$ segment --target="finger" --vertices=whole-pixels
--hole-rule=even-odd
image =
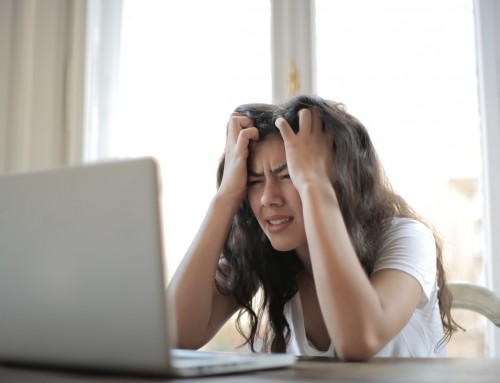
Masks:
[[[302,109],[298,112],[299,120],[299,132],[312,132],[312,118],[311,111],[308,109]]]
[[[248,147],[250,140],[257,141],[258,141],[259,137],[259,132],[257,128],[255,127],[249,127],[240,131],[236,144],[237,146],[242,147]]]
[[[320,114],[317,109],[313,109],[311,110],[312,120],[312,131],[316,132],[320,132],[323,131],[323,123]]]
[[[289,124],[284,118],[280,117],[278,118],[277,118],[275,122],[275,126],[279,129],[280,132],[282,137],[285,141],[288,140],[295,135],[292,129]]]
[[[252,120],[248,117],[242,114],[235,112],[233,112],[230,117],[227,128],[227,143],[236,143],[239,134],[241,130],[253,125]]]
[[[229,141],[234,143],[236,141],[240,131],[245,128],[252,125],[252,120],[248,117],[242,114],[235,112],[233,112],[230,117],[227,127],[227,137]]]
[[[257,128],[253,126],[243,129],[240,133],[238,139],[248,141],[252,140],[257,141],[259,137],[259,132]]]

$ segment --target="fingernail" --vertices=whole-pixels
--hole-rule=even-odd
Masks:
[[[275,122],[275,126],[278,127],[279,124],[283,121],[284,121],[284,118],[280,117],[278,117]]]

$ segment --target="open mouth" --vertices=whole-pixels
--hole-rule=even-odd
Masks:
[[[289,217],[281,216],[273,216],[275,217],[270,217],[266,219],[267,225],[267,229],[269,233],[278,233],[285,230],[291,225],[293,220],[294,220],[293,216],[287,216]]]
[[[273,219],[267,220],[267,222],[271,225],[280,225],[289,222],[293,220],[293,217],[283,217],[285,218]]]

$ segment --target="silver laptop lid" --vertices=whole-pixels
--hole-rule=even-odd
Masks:
[[[153,159],[138,159],[14,175],[0,176],[0,361],[127,371],[163,371],[169,364],[164,289],[165,285],[160,216],[158,169]]]

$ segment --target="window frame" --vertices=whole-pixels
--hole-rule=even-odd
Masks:
[[[500,145],[500,63],[500,0],[473,0],[478,81],[478,97],[482,146],[483,174],[485,253],[486,282],[488,287],[500,295],[500,237],[493,234],[500,232],[500,200],[494,197],[500,195],[500,153],[497,149]],[[289,78],[292,60],[295,60],[299,78],[299,87],[296,93],[316,93],[316,75],[315,6],[314,0],[271,0],[272,36],[272,48],[273,101],[282,101],[294,95],[289,90]],[[485,353],[489,357],[500,357],[500,332],[490,323],[487,328]]]
[[[500,237],[493,233],[500,233],[500,201],[495,196],[500,196],[500,154],[498,150],[500,143],[500,2],[496,0],[474,0],[474,13],[476,33],[476,46],[477,62],[479,107],[483,163],[484,204],[485,258],[487,286],[500,296]],[[487,336],[487,355],[491,357],[500,357],[500,332],[495,330],[494,326],[489,322]]]

